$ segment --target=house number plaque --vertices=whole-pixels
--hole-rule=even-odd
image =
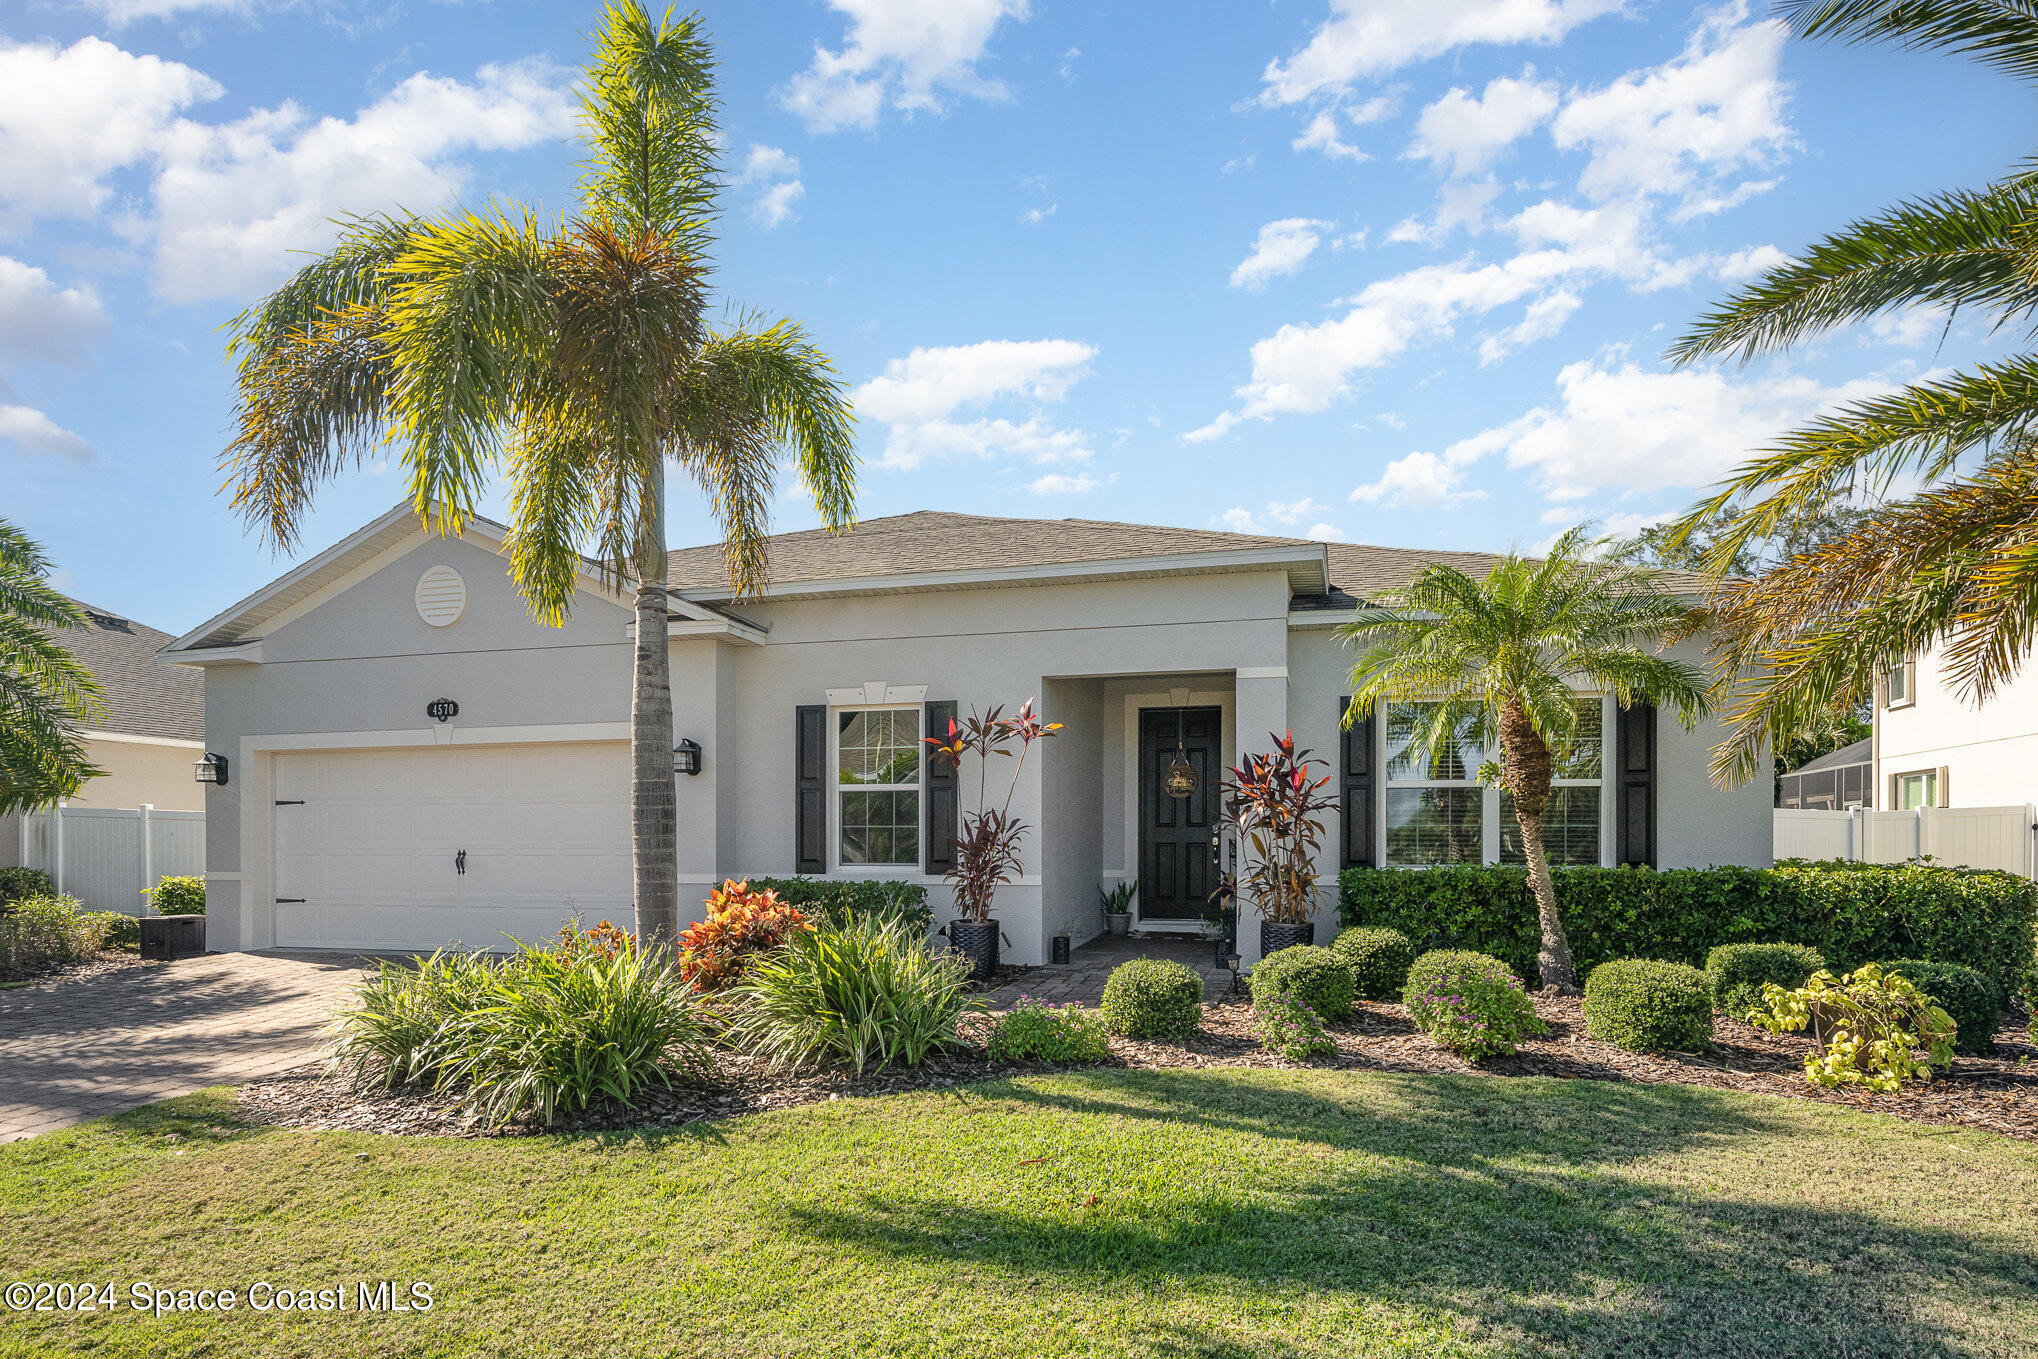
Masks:
[[[443,723],[458,715],[459,705],[449,698],[441,698],[431,701],[426,708],[427,715],[437,721]]]

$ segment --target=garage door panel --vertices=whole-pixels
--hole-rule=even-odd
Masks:
[[[509,948],[509,936],[543,943],[572,918],[628,921],[631,914],[627,746],[621,742],[294,753],[278,756],[278,800],[303,799],[304,806],[276,808],[276,895],[306,897],[305,904],[278,903],[275,934],[279,946],[420,950],[449,946],[498,950]],[[456,872],[455,855],[466,850],[466,873]]]

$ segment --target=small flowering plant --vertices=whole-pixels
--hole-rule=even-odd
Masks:
[[[1284,995],[1255,1001],[1253,1008],[1253,1034],[1263,1047],[1290,1062],[1302,1062],[1311,1058],[1335,1055],[1337,1049],[1322,1020],[1313,1009]]]
[[[1073,1003],[1055,1005],[1022,994],[1014,1008],[997,1022],[987,1046],[993,1060],[1057,1063],[1091,1063],[1105,1061],[1109,1055],[1108,1037],[1100,1015]]]
[[[1547,1027],[1537,1015],[1520,979],[1500,959],[1469,951],[1436,951],[1420,956],[1410,970],[1404,1002],[1416,1026],[1444,1048],[1469,1061],[1514,1054],[1520,1040],[1546,1033]]]
[[[634,935],[604,918],[593,928],[581,929],[577,920],[559,930],[556,952],[570,959],[584,957],[607,960],[623,955],[631,955],[637,951],[637,940]]]

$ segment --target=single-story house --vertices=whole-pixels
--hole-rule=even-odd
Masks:
[[[1843,810],[1874,807],[1873,737],[1865,738],[1808,761],[1778,777],[1776,807],[1783,809],[1814,810]]]
[[[88,759],[104,773],[87,781],[65,805],[85,809],[133,809],[145,804],[162,811],[195,812],[204,810],[203,790],[193,782],[193,762],[203,754],[204,720],[202,677],[188,668],[163,662],[157,652],[173,641],[169,634],[111,612],[73,600],[87,617],[84,627],[67,629],[56,636],[100,682],[103,716],[94,726],[79,731]],[[45,831],[41,820],[20,814],[0,815],[0,867],[47,862],[48,846],[29,843],[32,835]]]
[[[977,783],[931,770],[920,740],[954,713],[1037,699],[1067,730],[1036,748],[1012,806],[1029,825],[1024,875],[997,892],[1009,961],[1043,963],[1057,934],[1081,941],[1102,929],[1099,888],[1137,880],[1137,929],[1196,930],[1218,880],[1212,847],[1223,769],[1289,728],[1333,776],[1344,814],[1325,849],[1324,919],[1334,918],[1334,874],[1342,865],[1501,861],[1516,849],[1496,791],[1478,786],[1474,751],[1434,776],[1398,757],[1397,713],[1340,731],[1352,657],[1332,633],[1365,598],[1439,557],[1482,570],[1490,558],[1157,526],[926,512],[869,520],[841,538],[813,530],[771,539],[771,585],[758,598],[732,599],[715,545],[672,552],[671,666],[677,738],[700,746],[699,772],[677,775],[683,908],[726,877],[799,874],[917,880],[945,916],[946,824],[975,803]],[[401,506],[164,648],[163,658],[204,668],[207,750],[227,765],[207,799],[211,948],[422,949],[548,937],[568,918],[631,920],[628,752],[632,611],[590,576],[563,627],[533,621],[505,573],[499,525],[476,521],[460,540],[429,533]],[[1602,736],[1572,767],[1551,819],[1552,853],[1574,864],[1768,864],[1771,839],[1768,781],[1726,793],[1705,775],[1712,731],[1586,692]],[[1162,776],[1180,758],[1197,771],[1195,792],[1171,798]]]

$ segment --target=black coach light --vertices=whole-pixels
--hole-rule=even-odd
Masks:
[[[228,782],[228,760],[223,756],[209,752],[194,764],[194,778],[197,783],[225,786]]]
[[[701,772],[702,762],[702,748],[699,743],[691,739],[682,738],[674,749],[674,770],[676,774],[695,776]]]

